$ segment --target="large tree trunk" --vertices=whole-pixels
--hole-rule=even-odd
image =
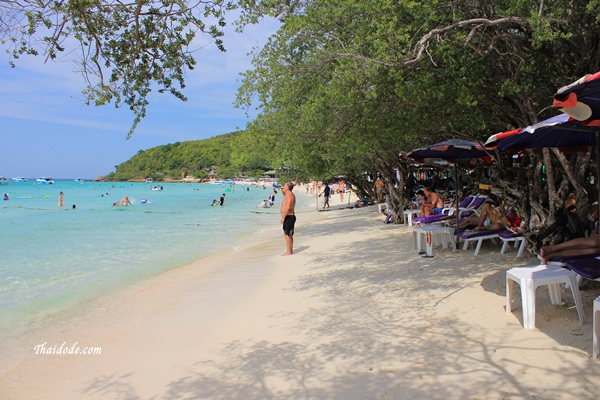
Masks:
[[[597,200],[594,187],[589,180],[595,166],[592,162],[592,152],[582,153],[564,153],[555,148],[528,150],[515,162],[511,155],[496,154],[493,170],[495,192],[508,201],[513,196],[512,203],[520,216],[526,220],[528,233],[526,235],[530,250],[537,253],[542,246],[555,244],[565,239],[555,228],[557,211],[563,208],[565,200],[571,192],[577,196],[577,214],[581,228],[575,236],[581,236],[589,232],[591,224],[589,202]]]
[[[404,217],[403,210],[407,209],[411,203],[411,196],[405,189],[406,179],[409,170],[407,162],[402,160],[398,155],[394,155],[392,160],[388,163],[380,156],[374,166],[382,177],[386,184],[388,193],[387,198],[388,207],[392,214],[392,221],[397,224],[402,223]],[[399,154],[398,151],[393,154]]]

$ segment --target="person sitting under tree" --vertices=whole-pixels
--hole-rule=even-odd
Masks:
[[[420,214],[423,216],[428,216],[431,214],[439,214],[443,209],[443,201],[440,196],[436,193],[434,189],[430,187],[425,187],[423,191],[426,197],[426,201],[424,201],[420,208]]]

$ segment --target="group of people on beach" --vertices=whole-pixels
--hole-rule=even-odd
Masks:
[[[579,206],[575,194],[569,194],[564,201],[562,208],[558,210],[554,216],[556,222],[545,230],[538,232],[537,236],[542,239],[551,234],[555,236],[554,242],[558,244],[544,246],[540,245],[539,258],[544,264],[556,257],[561,257],[593,255],[600,255],[600,237],[598,223],[598,208],[597,203],[583,206],[589,208],[584,215],[589,215],[585,220],[581,220],[577,212]],[[495,207],[489,198],[481,207],[478,214],[473,214],[459,221],[458,230],[491,231],[507,230],[517,234],[526,232],[525,223],[512,205],[503,203]],[[416,192],[415,206],[419,209],[421,215],[424,216],[441,213],[445,202],[433,187],[426,187]]]
[[[458,223],[458,230],[473,230],[477,231],[486,230],[508,230],[514,233],[523,233],[525,230],[522,224],[522,220],[518,215],[514,207],[502,204],[496,207],[492,203],[490,198],[483,205],[479,213],[470,215]],[[444,207],[444,201],[434,188],[430,187],[426,187],[416,192],[416,204],[422,216],[427,216],[441,213]]]

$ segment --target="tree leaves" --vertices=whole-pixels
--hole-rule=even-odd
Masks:
[[[71,0],[44,2],[27,0],[22,2],[8,1],[0,3],[3,25],[0,25],[0,40],[9,47],[13,61],[23,54],[37,55],[41,53],[51,60],[62,57],[76,57],[74,61],[86,84],[83,92],[87,104],[102,105],[113,103],[118,107],[127,105],[135,117],[127,136],[131,136],[141,119],[145,117],[149,93],[155,89],[162,93],[169,93],[184,101],[185,76],[186,70],[193,70],[196,64],[191,46],[198,34],[208,34],[220,50],[225,51],[221,28],[225,25],[224,12],[235,5],[222,0],[206,1],[160,0],[137,0],[128,4],[119,1]],[[207,26],[204,20],[216,18],[216,23]]]

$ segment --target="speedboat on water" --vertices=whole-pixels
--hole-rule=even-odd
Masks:
[[[16,178],[11,178],[13,182],[28,182],[28,180],[26,178],[22,177],[14,177]]]
[[[0,185],[7,185],[9,184],[9,180],[5,177],[4,176],[0,176]]]
[[[153,179],[152,178],[148,178],[147,180],[146,178],[146,183],[148,184],[153,183]]]
[[[51,177],[41,177],[35,180],[39,184],[54,184],[54,182]]]
[[[81,178],[76,178],[74,181],[76,182],[83,183],[83,179]]]

